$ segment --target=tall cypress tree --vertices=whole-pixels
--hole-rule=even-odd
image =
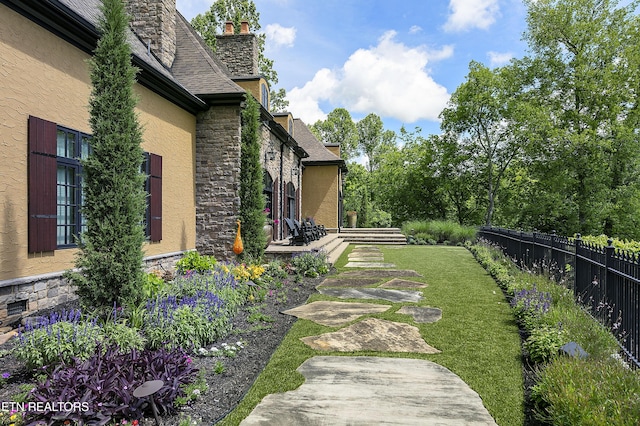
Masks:
[[[143,222],[146,207],[145,176],[140,172],[144,154],[141,148],[142,132],[135,111],[136,101],[133,90],[136,71],[131,62],[131,49],[127,42],[129,19],[122,0],[103,0],[102,9],[103,15],[98,23],[101,36],[93,57],[90,61],[92,92],[90,100],[90,124],[92,129],[91,154],[83,163],[83,189],[84,205],[82,210],[87,228],[83,234],[76,265],[82,272],[72,275],[72,280],[78,286],[77,293],[83,305],[95,307],[138,303],[143,275],[142,261],[143,257],[142,245],[145,238]]]
[[[240,219],[242,224],[241,231],[244,247],[244,254],[254,258],[259,258],[263,255],[266,243],[266,237],[263,230],[265,222],[265,201],[263,193],[263,171],[260,161],[260,140],[259,136],[260,116],[259,103],[248,93],[245,108],[242,113],[241,150]]]

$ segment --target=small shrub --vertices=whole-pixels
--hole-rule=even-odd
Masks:
[[[195,296],[178,298],[174,296],[168,296],[148,302],[146,308],[147,314],[144,330],[151,348],[167,347],[172,348],[181,348],[192,352],[217,339],[227,334],[231,329],[230,318],[224,308],[224,302],[217,296],[210,292],[198,292]]]
[[[526,330],[531,330],[539,326],[541,322],[542,315],[549,311],[552,301],[551,293],[538,291],[535,286],[531,289],[524,289],[516,291],[510,303],[514,313]]]
[[[15,350],[16,357],[25,363],[27,368],[34,369],[61,363],[69,363],[75,358],[86,359],[94,352],[97,344],[102,339],[100,327],[96,326],[96,321],[81,321],[81,312],[77,310],[60,312],[53,312],[47,317],[43,317],[37,323],[28,325],[19,331],[18,337],[18,344]]]
[[[217,262],[214,256],[201,255],[196,251],[190,251],[185,253],[181,259],[176,262],[176,266],[178,274],[185,274],[189,271],[194,271],[202,273],[213,270]]]
[[[430,241],[437,243],[446,243],[452,245],[462,244],[466,241],[474,241],[478,230],[474,227],[466,226],[450,221],[441,221],[435,220],[433,221],[413,221],[405,222],[402,227],[402,233],[409,236],[413,235],[419,244],[421,240],[430,244]]]
[[[159,276],[154,273],[145,273],[143,282],[142,291],[144,300],[156,297],[162,290],[165,286],[165,282],[163,278]]]
[[[546,325],[532,329],[530,335],[526,340],[524,346],[528,352],[530,360],[535,363],[541,363],[549,361],[553,356],[557,354],[560,349],[567,341],[565,332],[557,327],[552,327]]]
[[[537,382],[532,391],[532,397],[536,404],[536,414],[539,419],[554,425],[562,426],[585,425],[637,425],[640,417],[640,373],[629,370],[616,361],[608,360],[581,359],[570,357],[559,357],[539,371]]]
[[[102,333],[104,336],[104,340],[109,344],[117,346],[122,352],[128,352],[133,349],[140,350],[144,348],[146,340],[138,331],[137,329],[129,327],[122,322],[108,322],[102,326]]]
[[[314,278],[328,273],[329,271],[329,265],[326,253],[322,252],[307,252],[303,253],[297,254],[291,258],[290,265],[298,275]]]
[[[184,387],[195,381],[198,370],[192,367],[191,358],[182,350],[132,351],[128,353],[121,353],[115,345],[103,350],[99,350],[85,361],[76,360],[69,365],[60,365],[50,373],[46,379],[38,384],[30,394],[33,401],[76,401],[82,404],[82,409],[68,412],[49,410],[26,413],[30,421],[42,421],[60,424],[67,420],[85,424],[104,424],[122,419],[141,419],[147,407],[146,398],[140,399],[133,396],[133,390],[147,380],[164,380],[164,386],[153,396],[159,411],[163,414],[175,412],[174,402],[177,398],[185,396]]]

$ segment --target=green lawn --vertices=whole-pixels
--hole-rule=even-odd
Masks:
[[[398,269],[414,269],[424,277],[410,279],[427,283],[428,287],[423,289],[424,299],[419,305],[441,308],[444,316],[440,321],[430,324],[417,324],[408,316],[395,313],[403,305],[380,301],[370,302],[392,304],[390,311],[370,316],[411,324],[418,327],[426,342],[443,352],[435,355],[368,352],[357,354],[391,357],[408,357],[430,360],[446,367],[457,374],[479,394],[487,408],[499,425],[523,425],[523,387],[520,342],[517,326],[501,291],[493,280],[466,249],[459,247],[435,246],[380,246],[386,262],[395,263]],[[323,352],[312,350],[300,341],[301,337],[324,333],[337,329],[320,325],[308,320],[298,320],[288,334],[253,387],[239,406],[220,423],[224,425],[237,425],[267,394],[295,389],[303,382],[303,377],[294,370],[308,358],[318,355],[353,355],[349,353]],[[352,245],[335,264],[339,272],[344,271],[347,257]],[[315,293],[309,301],[332,299]]]

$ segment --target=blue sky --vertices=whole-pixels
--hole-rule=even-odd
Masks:
[[[387,129],[398,131],[403,124],[411,131],[417,126],[422,128],[424,136],[439,133],[438,115],[445,106],[450,96],[464,80],[471,59],[492,67],[506,64],[511,58],[524,56],[527,46],[521,39],[526,27],[525,18],[526,10],[521,0],[254,0],[260,15],[261,31],[267,34],[266,56],[273,60],[279,79],[276,88],[284,88],[287,92],[291,114],[310,125],[337,107],[347,108],[356,122],[372,111],[381,117]],[[177,0],[177,9],[189,20],[208,9],[214,0]]]

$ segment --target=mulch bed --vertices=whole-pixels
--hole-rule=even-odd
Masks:
[[[194,365],[205,372],[205,379],[209,388],[201,397],[189,406],[182,409],[178,415],[161,418],[163,425],[178,425],[180,416],[189,415],[196,425],[212,425],[219,421],[235,408],[253,384],[297,318],[279,312],[304,304],[310,295],[316,291],[316,287],[325,277],[313,278],[306,278],[300,283],[292,283],[276,293],[266,297],[266,301],[255,304],[260,306],[259,312],[271,318],[273,322],[252,323],[248,321],[249,312],[244,308],[233,318],[233,332],[225,338],[209,346],[221,347],[223,342],[234,346],[239,340],[245,344],[235,357],[212,357],[192,356]],[[11,377],[0,390],[0,402],[10,402],[14,400],[14,396],[20,392],[19,385],[32,382],[23,364],[10,354],[0,358],[0,373],[10,373]],[[0,350],[8,350],[16,344],[13,339],[0,346]],[[214,372],[216,364],[221,361],[224,365],[224,370],[220,375]],[[141,420],[140,425],[155,425],[153,417]],[[58,310],[78,307],[72,303],[57,307]],[[287,297],[283,297],[284,289]]]

